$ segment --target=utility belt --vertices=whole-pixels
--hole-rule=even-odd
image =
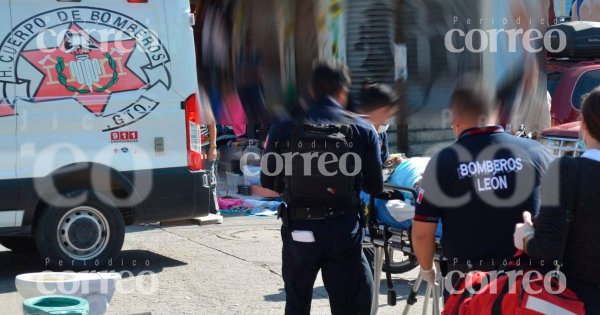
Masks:
[[[339,217],[356,214],[360,214],[358,208],[350,210],[346,209],[325,207],[289,207],[283,202],[278,209],[278,219],[282,220],[284,226],[288,226],[291,221],[322,221]]]

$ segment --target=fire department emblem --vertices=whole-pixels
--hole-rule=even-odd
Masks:
[[[167,65],[170,61],[169,55],[155,32],[132,18],[110,10],[84,7],[72,7],[43,13],[21,23],[5,38],[0,47],[0,117],[19,114],[15,111],[15,101],[42,103],[73,99],[96,118],[103,119],[104,131],[112,131],[132,124],[145,117],[160,104],[148,96],[160,94],[147,92],[154,89],[171,90],[171,80]],[[124,98],[130,102],[117,101],[111,102],[112,98],[124,93],[129,93]],[[132,98],[137,101],[131,103]]]

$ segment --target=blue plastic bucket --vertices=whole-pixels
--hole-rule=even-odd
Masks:
[[[87,300],[75,297],[61,296],[42,296],[44,297],[39,297],[28,299],[23,302],[23,311],[24,315],[88,315],[89,311],[89,304]]]

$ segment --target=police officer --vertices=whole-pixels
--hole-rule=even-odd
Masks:
[[[281,231],[283,242],[283,274],[286,296],[286,314],[310,314],[314,283],[318,273],[322,272],[323,281],[329,296],[332,314],[348,315],[355,314],[368,314],[371,306],[370,294],[373,283],[368,264],[362,252],[363,231],[359,216],[360,202],[359,193],[361,189],[372,194],[381,193],[383,186],[379,142],[376,131],[369,122],[345,110],[348,100],[348,94],[351,83],[349,71],[345,65],[333,62],[319,62],[313,72],[310,85],[314,102],[310,104],[303,124],[280,123],[273,125],[270,131],[262,166],[261,182],[263,186],[281,193],[287,206],[279,210],[284,224]],[[322,153],[328,150],[339,150],[345,147],[354,158],[352,164],[354,172],[347,172],[342,177],[330,178],[320,173],[323,167],[326,173],[339,174],[348,164],[330,160],[335,153]],[[300,150],[302,146],[305,154],[318,154],[311,161],[320,165],[293,162],[285,167],[279,167],[280,171],[291,168],[292,174],[277,173],[278,163],[287,160],[280,155]],[[314,138],[310,143],[315,149],[306,150],[307,144],[301,141],[299,134],[326,134],[328,130],[336,130],[333,137],[347,145],[330,144],[332,137],[324,136]],[[308,169],[315,171],[310,174],[300,173]],[[304,170],[293,169],[299,165],[303,166]]]
[[[465,274],[471,271],[489,271],[501,268],[505,259],[512,258],[516,252],[512,239],[515,224],[519,222],[524,209],[537,213],[540,206],[540,182],[553,158],[542,145],[534,141],[513,136],[505,132],[502,127],[493,125],[496,121],[495,100],[491,89],[486,86],[482,77],[472,74],[460,80],[451,98],[452,128],[459,141],[443,150],[432,159],[425,172],[418,201],[413,229],[413,246],[420,264],[423,279],[432,285],[437,281],[433,263],[436,226],[441,219],[443,230],[442,243],[449,271],[459,271]],[[461,274],[457,272],[452,276]]]

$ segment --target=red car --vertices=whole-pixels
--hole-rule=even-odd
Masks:
[[[549,60],[547,67],[548,83],[548,89],[552,97],[552,125],[554,126],[576,121],[579,119],[579,112],[583,96],[591,91],[600,85],[600,59],[575,61],[568,59]]]
[[[585,150],[579,139],[580,122],[579,124],[580,109],[582,102],[583,96],[591,91],[600,85],[600,59],[596,60],[587,60],[575,61],[567,59],[558,59],[556,60],[549,60],[547,67],[548,81],[548,90],[552,96],[552,123],[553,127],[546,131],[542,135],[542,142],[557,156],[569,155],[574,156],[578,156]]]
[[[581,104],[585,95],[600,85],[600,23],[586,22],[570,22],[551,27],[549,30],[556,29],[563,31],[566,35],[567,41],[566,50],[553,54],[549,53],[547,69],[548,90],[552,97],[552,123],[554,127],[542,133],[542,142],[558,156],[567,155],[579,156],[585,148],[579,138],[580,125],[579,120]],[[557,47],[559,37],[553,36],[553,47]]]

